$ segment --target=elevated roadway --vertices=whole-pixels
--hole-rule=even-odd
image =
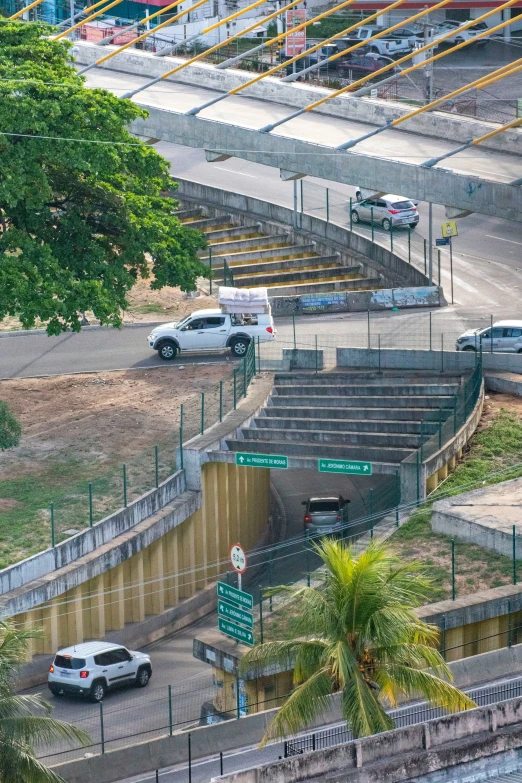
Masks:
[[[240,72],[216,72],[212,66],[188,67],[179,82],[165,80],[137,94],[134,100],[149,111],[148,119],[134,121],[131,128],[138,135],[207,150],[210,159],[234,157],[279,168],[287,177],[295,173],[392,193],[407,193],[412,198],[442,204],[455,210],[475,212],[522,222],[522,189],[515,182],[522,177],[522,131],[513,130],[501,135],[494,143],[465,150],[431,168],[422,168],[422,163],[449,152],[468,138],[482,135],[495,126],[438,112],[408,122],[408,130],[391,129],[358,144],[354,151],[336,151],[338,145],[361,136],[404,111],[401,107],[385,102],[343,97],[335,99],[324,111],[305,113],[269,133],[261,133],[260,129],[288,115],[290,107],[306,105],[312,89],[298,84],[284,84],[272,77],[249,89],[253,97],[232,96],[192,117],[188,112],[245,79]],[[93,69],[86,76],[88,86],[105,88],[120,96],[135,90],[157,75],[167,70],[167,62],[142,52],[120,55],[105,64],[119,70]],[[98,55],[97,47],[77,43],[79,64],[91,63]]]

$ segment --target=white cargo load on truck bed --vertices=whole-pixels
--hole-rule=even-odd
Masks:
[[[242,289],[231,287],[220,286],[218,290],[218,302],[223,312],[230,313],[239,313],[260,314],[269,312],[269,306],[267,288],[263,287],[250,289]]]

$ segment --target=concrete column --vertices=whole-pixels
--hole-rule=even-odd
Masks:
[[[107,630],[122,630],[125,625],[125,610],[124,571],[123,566],[120,564],[108,572],[110,576],[110,591],[106,593],[107,615]]]
[[[209,480],[209,475],[207,472],[208,464],[202,465],[202,499],[200,523],[196,540],[196,563],[200,570],[199,575],[206,580],[210,578],[210,571],[207,564],[213,560],[211,554],[209,541],[212,541],[212,526],[213,508],[211,494],[208,490]]]
[[[179,601],[179,553],[178,528],[175,528],[167,534],[164,547],[165,555],[165,567],[168,578],[165,583],[166,589],[165,601],[167,606],[176,606]]]
[[[503,29],[503,39],[505,43],[511,42],[511,26],[509,25]],[[501,12],[503,17],[502,21],[506,21],[510,19],[512,12],[511,8],[507,8]]]
[[[230,544],[236,543],[239,537],[239,471],[244,470],[233,464],[228,464],[228,468],[229,474],[228,478],[229,498],[229,511],[230,515],[229,536],[229,540]]]
[[[478,653],[488,652],[497,649],[502,646],[502,643],[500,635],[500,618],[496,617],[479,623]]]
[[[448,467],[450,471],[453,471],[455,469],[456,465],[456,456],[452,456],[454,457],[451,457],[448,463]]]
[[[448,477],[448,464],[445,464],[438,470],[437,474],[438,482],[440,482]]]
[[[427,493],[429,493],[436,489],[438,484],[437,476],[437,472],[433,474],[427,479],[426,484],[426,489]]]
[[[462,626],[446,630],[446,659],[448,662],[460,659],[466,657],[465,650],[463,646],[464,642],[464,628]]]
[[[145,619],[145,596],[144,555],[142,550],[132,557],[131,562],[130,576],[133,587],[130,592],[132,596],[132,603],[128,615],[133,622],[143,622]]]
[[[150,545],[151,594],[151,600],[152,614],[157,615],[163,613],[165,607],[164,592],[164,583],[163,578],[164,574],[163,567],[163,542],[161,538]]]
[[[102,574],[92,580],[92,590],[90,603],[91,607],[91,631],[93,639],[103,639],[105,635],[105,575]]]
[[[217,495],[218,503],[218,525],[219,529],[217,542],[220,560],[227,560],[229,553],[230,546],[229,535],[229,522],[230,512],[228,482],[228,463],[217,463],[217,485],[218,491]],[[218,571],[227,570],[220,567]]]
[[[220,543],[220,517],[222,512],[220,512],[220,500],[223,496],[220,490],[219,484],[220,476],[217,463],[207,463],[206,467],[207,471],[205,485],[209,498],[211,518],[211,523],[208,532],[208,537],[207,541],[208,549],[208,561],[217,563],[221,560]],[[221,569],[218,564],[212,571],[212,575],[217,576]]]
[[[248,533],[249,519],[247,494],[248,472],[252,468],[239,467],[238,472],[239,484],[238,488],[239,492],[238,515],[238,537],[237,541],[245,548],[248,548],[247,539],[248,541]]]
[[[37,621],[37,610],[31,610],[20,616],[22,628],[27,631],[36,629],[40,626]],[[36,639],[29,639],[27,643],[27,651],[24,657],[26,662],[30,662],[33,656],[38,652]]]
[[[83,626],[83,614],[82,587],[81,585],[69,591],[70,597],[67,607],[67,616],[66,616],[68,631],[68,644],[79,644],[83,642],[84,635]]]
[[[60,607],[58,607],[56,599],[45,606],[42,611],[42,621],[44,637],[43,640],[43,652],[49,654],[56,652],[59,647],[58,626],[58,616]]]
[[[196,592],[197,586],[195,571],[195,525],[198,515],[193,513],[181,526],[183,539],[183,570],[186,572],[182,578],[184,585],[183,593],[184,597],[190,597]]]

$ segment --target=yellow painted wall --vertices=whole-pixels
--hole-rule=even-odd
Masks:
[[[252,549],[267,530],[270,499],[269,471],[264,469],[243,468],[227,463],[206,463],[202,470],[202,507],[173,530],[123,563],[95,578],[63,594],[53,601],[12,618],[24,627],[43,628],[43,637],[32,642],[30,657],[37,653],[53,653],[59,648],[86,640],[103,638],[106,632],[122,630],[127,623],[140,623],[148,616],[158,615],[204,588],[225,570],[231,544],[238,542],[247,550]]]

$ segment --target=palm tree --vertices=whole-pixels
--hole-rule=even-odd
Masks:
[[[301,613],[290,640],[269,642],[255,647],[242,659],[241,671],[261,671],[267,666],[293,667],[294,689],[269,726],[260,746],[270,739],[294,735],[308,725],[328,707],[331,694],[340,693],[341,713],[356,738],[392,729],[395,725],[383,706],[383,702],[393,708],[401,696],[421,695],[431,704],[455,711],[476,707],[473,701],[447,681],[452,679],[450,670],[435,647],[438,639],[438,629],[419,620],[413,610],[424,602],[431,581],[424,574],[420,563],[401,564],[396,556],[384,545],[372,542],[359,556],[341,541],[327,539],[315,547],[326,568],[320,588],[308,587],[294,591],[290,588],[276,588],[277,591],[290,591]]]
[[[62,778],[38,761],[33,750],[33,744],[46,743],[58,739],[85,744],[89,741],[88,735],[75,727],[49,717],[51,706],[38,695],[15,695],[14,690],[14,677],[17,669],[26,656],[29,640],[41,635],[38,630],[20,630],[10,621],[0,621],[0,783],[65,783]]]

